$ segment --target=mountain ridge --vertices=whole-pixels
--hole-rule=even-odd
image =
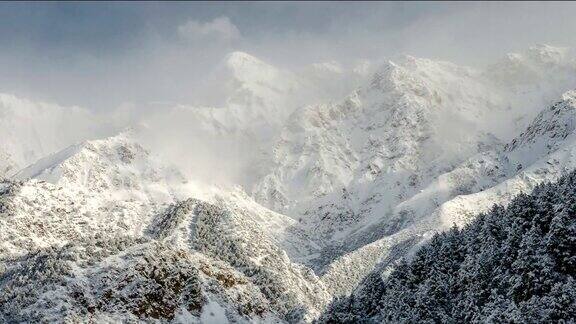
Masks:
[[[306,99],[302,105],[290,103],[292,91],[275,91],[292,82],[282,71],[246,53],[234,52],[223,61],[233,73],[231,83],[242,97],[233,91],[228,104],[219,108],[178,106],[164,114],[164,119],[151,118],[144,128],[94,140],[83,141],[21,168],[0,185],[0,225],[7,230],[0,234],[0,304],[5,321],[78,320],[97,319],[109,321],[200,321],[212,312],[231,321],[312,322],[335,297],[350,295],[375,273],[387,276],[398,260],[411,256],[436,233],[472,222],[476,214],[487,211],[494,203],[507,205],[513,197],[576,168],[576,117],[575,66],[565,50],[541,46],[503,59],[510,69],[490,67],[485,71],[409,56],[385,62],[347,96],[322,104]],[[227,184],[216,183],[216,167],[235,166],[244,179]],[[329,74],[346,74],[350,72],[333,62],[312,67]],[[175,166],[163,146],[192,155]],[[303,88],[309,84],[304,74],[290,73]],[[531,77],[528,83],[516,73],[525,68]],[[560,91],[560,101],[544,105]],[[288,107],[285,116],[276,115],[280,107]],[[174,137],[175,142],[167,142],[158,136]],[[40,282],[36,293],[31,280]],[[178,170],[184,164],[193,172]],[[122,282],[127,274],[129,286]]]

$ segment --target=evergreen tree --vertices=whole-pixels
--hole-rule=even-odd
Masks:
[[[360,322],[371,323],[375,322],[414,323],[507,322],[515,323],[576,322],[576,282],[574,278],[576,271],[576,171],[561,178],[556,184],[543,184],[536,187],[531,194],[519,194],[506,208],[496,205],[487,213],[481,214],[472,222],[460,230],[455,227],[444,233],[437,234],[417,251],[411,261],[401,261],[384,281],[378,272],[371,274],[350,298],[343,298],[334,302],[320,321],[340,323]]]

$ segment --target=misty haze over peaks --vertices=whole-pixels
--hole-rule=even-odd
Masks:
[[[572,3],[420,2],[272,2],[12,3],[0,3],[0,206],[0,323],[57,322],[259,323],[452,322],[572,322],[576,320],[575,242],[576,116],[576,7]]]

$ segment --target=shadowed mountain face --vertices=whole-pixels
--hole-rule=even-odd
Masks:
[[[254,322],[310,322],[320,317],[326,321],[460,321],[519,320],[529,318],[534,309],[542,309],[541,320],[569,319],[569,307],[562,313],[548,303],[563,305],[573,296],[555,285],[569,286],[570,249],[559,252],[550,247],[570,246],[570,221],[554,221],[572,197],[566,193],[574,176],[560,177],[576,169],[576,96],[576,63],[567,50],[540,45],[519,54],[511,54],[484,70],[407,56],[377,65],[366,61],[362,66],[344,67],[337,62],[318,63],[298,71],[282,70],[246,53],[234,52],[223,61],[217,81],[226,87],[220,107],[178,106],[150,114],[133,128],[105,137],[118,123],[102,120],[81,109],[35,103],[9,96],[0,96],[0,166],[3,177],[0,194],[0,320],[8,322],[49,321],[120,321],[203,322],[211,321]],[[517,208],[545,198],[548,211],[524,216]],[[547,274],[521,272],[532,267],[527,247],[534,247],[533,256],[551,269]],[[490,251],[511,257],[506,269],[499,266]],[[543,286],[533,287],[528,275],[547,281]],[[487,278],[509,278],[501,285]],[[558,185],[539,186],[561,178]],[[496,232],[484,228],[495,222]],[[511,207],[491,210],[493,204]],[[467,305],[456,304],[456,300],[470,301]],[[535,190],[533,195],[514,197]]]

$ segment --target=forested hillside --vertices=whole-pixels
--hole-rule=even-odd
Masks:
[[[336,300],[319,322],[408,322],[412,323],[433,322],[440,323],[487,322],[512,322],[516,323],[545,322],[570,322],[576,318],[576,284],[574,280],[576,269],[576,172],[572,172],[553,184],[541,184],[532,193],[518,195],[506,208],[495,205],[488,213],[479,215],[476,220],[462,229],[455,228],[435,236],[416,253],[411,260],[400,262],[386,279],[382,279],[382,271],[373,272],[350,298]]]

